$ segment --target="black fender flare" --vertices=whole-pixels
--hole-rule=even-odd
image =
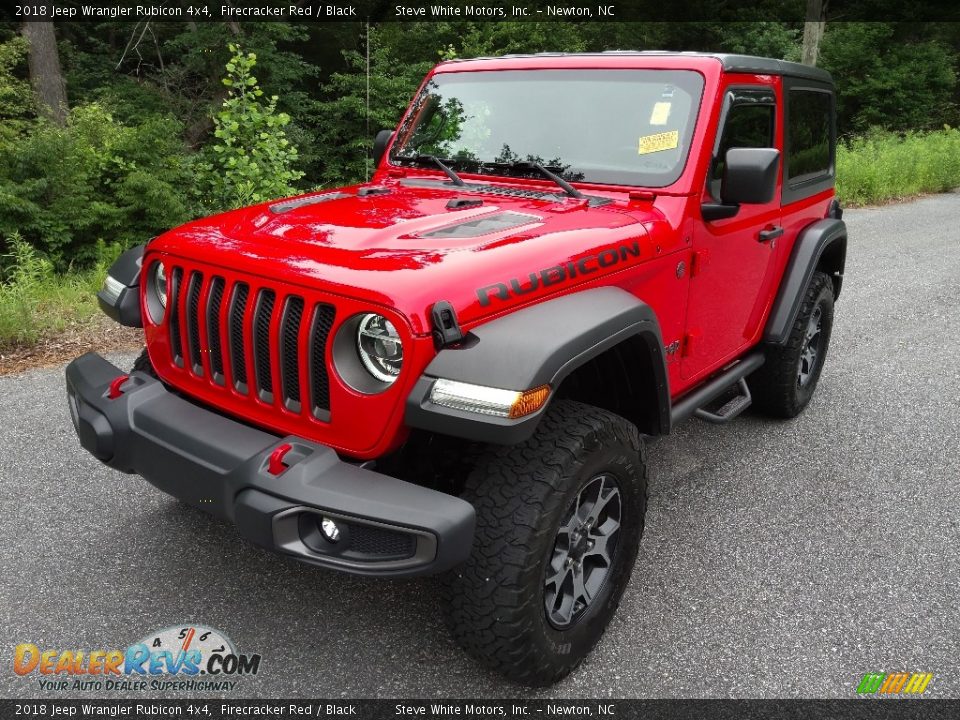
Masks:
[[[821,265],[822,260],[827,260],[824,269],[832,275],[836,297],[839,297],[846,258],[847,234],[845,223],[839,219],[829,218],[815,222],[802,231],[798,237],[781,281],[779,291],[771,310],[764,333],[764,342],[775,345],[782,345],[786,343],[802,303],[803,297],[814,273]]]
[[[130,327],[143,327],[139,296],[139,289],[142,259],[146,245],[139,245],[128,250],[121,254],[109,269],[108,275],[123,286],[115,297],[104,288],[97,292],[98,302],[102,311],[119,324]]]
[[[548,300],[497,318],[474,328],[460,345],[442,349],[425,369],[406,400],[405,422],[408,427],[484,442],[512,444],[524,441],[533,434],[549,402],[538,412],[519,419],[500,418],[439,406],[429,400],[434,380],[441,378],[490,387],[522,391],[549,384],[553,392],[570,373],[591,359],[620,343],[632,338],[640,338],[650,355],[658,407],[659,426],[664,434],[670,429],[670,399],[661,333],[656,315],[649,306],[627,291],[613,286],[582,291]]]

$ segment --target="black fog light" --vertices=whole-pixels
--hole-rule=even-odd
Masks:
[[[347,550],[351,543],[350,533],[346,523],[341,520],[336,520],[317,512],[307,511],[299,514],[298,521],[298,533],[300,541],[307,549],[313,553],[328,555],[338,555]]]

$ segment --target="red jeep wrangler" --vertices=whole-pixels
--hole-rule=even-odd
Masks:
[[[65,370],[70,410],[81,444],[101,461],[236,525],[243,538],[309,563],[354,574],[389,577],[441,574],[448,626],[466,651],[519,682],[544,685],[564,677],[597,644],[628,583],[643,530],[647,488],[643,437],[662,435],[689,416],[727,423],[750,405],[776,417],[795,417],[809,402],[823,366],[845,262],[846,231],[834,193],[835,97],[831,76],[820,70],[774,59],[690,53],[618,52],[507,57],[443,62],[426,79],[395,132],[383,131],[375,139],[376,172],[370,183],[245,208],[175,228],[119,258],[98,297],[104,310],[122,324],[144,328],[147,349],[128,376],[95,353],[77,359]]]

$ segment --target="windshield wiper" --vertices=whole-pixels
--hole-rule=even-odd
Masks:
[[[399,156],[404,160],[410,161],[416,163],[420,163],[429,162],[444,172],[454,185],[463,187],[465,184],[461,177],[451,168],[447,165],[445,161],[433,155],[425,154],[410,156]]]
[[[579,199],[583,199],[584,195],[562,178],[537,162],[530,160],[513,162],[507,166],[511,169],[531,168],[535,170],[561,187],[568,196]]]

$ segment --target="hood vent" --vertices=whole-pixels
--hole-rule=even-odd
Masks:
[[[471,238],[503,231],[508,229],[541,221],[542,217],[512,212],[504,212],[490,215],[423,233],[419,236],[425,238]]]
[[[447,202],[446,207],[448,209],[461,209],[473,207],[477,207],[483,204],[483,200],[479,198],[461,198],[457,197]]]
[[[280,214],[297,208],[339,199],[351,197],[350,193],[334,192],[325,194],[303,197],[285,201],[271,205],[269,209],[273,214]]]
[[[357,192],[358,197],[366,197],[375,195],[386,194],[391,192],[390,188],[379,186],[372,187],[366,187],[360,188]]]

